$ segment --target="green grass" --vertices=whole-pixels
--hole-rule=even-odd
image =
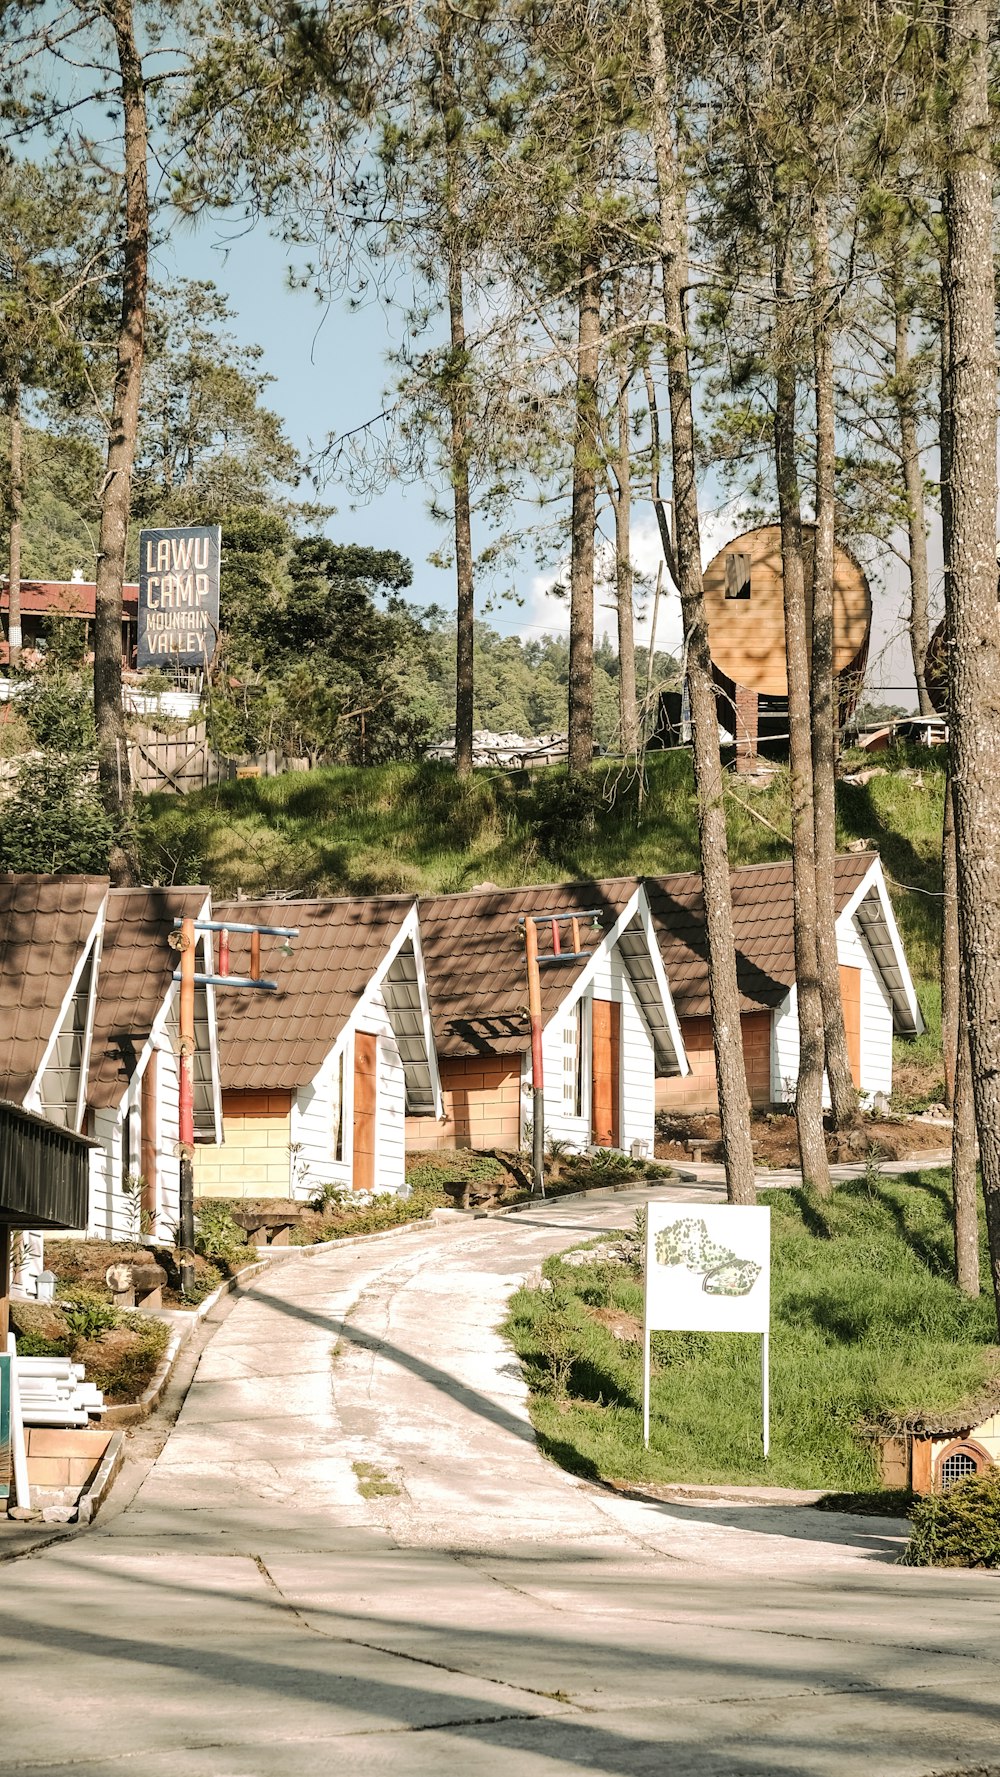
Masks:
[[[567,1268],[556,1257],[545,1265],[553,1292],[520,1290],[513,1299],[505,1331],[522,1360],[531,1390],[531,1413],[543,1450],[569,1469],[587,1476],[631,1482],[759,1483],[850,1491],[878,1488],[880,1475],[872,1428],[905,1411],[945,1409],[979,1396],[1000,1363],[984,1243],[982,1297],[970,1302],[950,1282],[951,1240],[947,1175],[926,1171],[909,1180],[854,1181],[823,1203],[804,1191],[761,1193],[772,1210],[771,1455],[765,1465],[760,1448],[760,1341],[755,1336],[690,1334],[654,1334],[650,1450],[641,1445],[641,1345],[618,1342],[587,1310],[609,1306],[642,1319],[642,1285],[638,1268],[602,1265]]]

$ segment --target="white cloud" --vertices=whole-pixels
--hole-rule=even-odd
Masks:
[[[552,585],[569,583],[569,556],[556,569],[534,577],[524,595],[525,601],[521,614],[511,625],[526,636],[548,633],[567,635],[569,630],[569,599],[552,596]],[[657,572],[662,556],[658,527],[652,514],[645,514],[632,525],[632,560],[644,584],[636,589],[636,641],[642,645],[649,643]],[[724,544],[739,535],[745,527],[742,503],[737,501],[702,515],[702,558],[705,565]],[[617,642],[617,620],[614,603],[612,546],[605,541],[599,552],[599,580],[595,592],[595,634]],[[682,646],[682,623],[678,591],[664,569],[656,639],[657,649],[679,654]]]

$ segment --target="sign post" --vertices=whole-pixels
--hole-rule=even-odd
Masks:
[[[761,1334],[762,1440],[765,1460],[769,1453],[770,1210],[762,1206],[651,1203],[647,1204],[644,1291],[643,1442],[648,1449],[650,1422],[651,1334],[654,1330],[748,1332]]]
[[[221,551],[221,528],[217,526],[195,526],[140,531],[137,660],[138,669],[169,664],[206,668],[214,654],[219,632],[219,594]]]

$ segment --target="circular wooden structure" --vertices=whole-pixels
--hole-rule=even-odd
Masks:
[[[752,530],[726,544],[704,571],[704,590],[711,656],[717,672],[733,683],[765,697],[787,697],[780,526],[770,525]],[[865,575],[855,560],[838,544],[835,554],[834,583],[834,671],[838,676],[864,666],[871,623],[871,594]],[[813,526],[803,526],[808,625],[811,630]]]
[[[945,621],[943,617],[932,633],[925,659],[925,684],[933,707],[939,715],[947,717],[949,713],[950,679],[948,654],[945,638]],[[1000,621],[1000,582],[998,582],[998,621]]]

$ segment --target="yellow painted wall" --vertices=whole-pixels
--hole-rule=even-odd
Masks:
[[[292,1099],[291,1092],[250,1092],[224,1091],[222,1097],[224,1141],[222,1147],[198,1147],[195,1153],[195,1192],[201,1197],[288,1197],[290,1193],[290,1115]]]

